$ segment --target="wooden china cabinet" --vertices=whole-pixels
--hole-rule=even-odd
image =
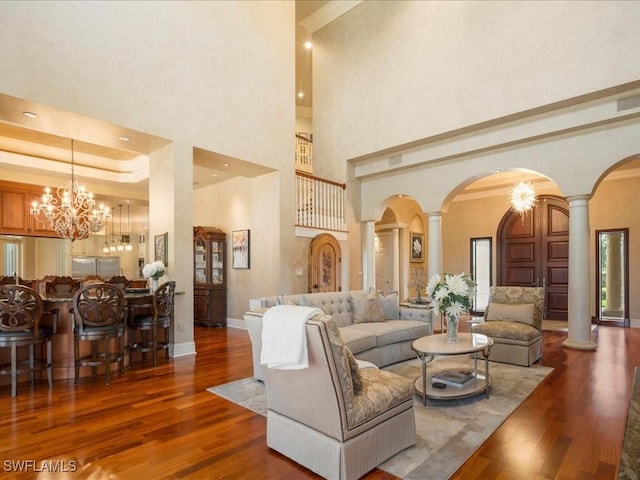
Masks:
[[[226,326],[227,310],[226,275],[226,234],[218,228],[197,226],[194,230],[194,323],[198,325],[211,326]]]

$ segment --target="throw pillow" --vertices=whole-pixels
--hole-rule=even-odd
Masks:
[[[534,304],[504,304],[491,302],[487,308],[486,321],[512,321],[529,325],[533,325],[534,321]]]
[[[318,308],[324,312],[326,315],[327,313],[323,307],[320,303],[321,302],[317,302],[308,296],[304,295],[303,295],[300,302],[300,306],[305,306]]]
[[[353,389],[353,394],[356,395],[362,390],[362,379],[360,374],[358,362],[353,355],[350,349],[346,345],[342,348],[347,359],[351,376]]]
[[[399,319],[399,295],[397,291],[395,291],[385,295],[387,296],[381,295],[379,296],[383,311],[385,316],[387,320],[395,320]]]
[[[375,322],[386,321],[385,313],[383,311],[378,292],[374,290],[368,294],[366,291],[360,292],[350,292],[350,297],[353,323]]]

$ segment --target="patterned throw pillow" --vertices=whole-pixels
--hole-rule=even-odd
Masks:
[[[352,310],[353,323],[375,322],[386,321],[386,317],[381,304],[378,292],[375,290],[369,293],[365,292],[350,292],[350,298]]]
[[[533,325],[534,321],[534,304],[504,304],[491,302],[487,308],[485,321],[511,321],[529,325]]]
[[[343,349],[345,355],[348,361],[349,368],[351,376],[353,388],[353,394],[356,395],[362,390],[362,379],[360,373],[359,366],[357,362],[350,349],[346,346],[344,346]]]

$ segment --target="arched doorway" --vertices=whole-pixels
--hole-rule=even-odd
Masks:
[[[568,264],[569,242],[569,216],[568,203],[563,198],[550,195],[540,195],[534,209],[523,217],[518,213],[510,211],[504,215],[498,227],[497,236],[497,285],[535,286],[545,286],[545,319],[568,320]]]
[[[308,289],[310,293],[341,291],[341,251],[340,246],[336,238],[329,234],[320,234],[311,241],[309,253],[309,263],[308,270],[309,274]]]

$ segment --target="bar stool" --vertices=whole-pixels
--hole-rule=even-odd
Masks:
[[[47,373],[49,388],[52,388],[52,337],[57,328],[57,315],[53,317],[55,323],[51,326],[39,325],[43,315],[44,303],[39,294],[34,290],[26,286],[11,284],[0,285],[0,347],[11,348],[11,363],[0,365],[0,374],[9,374],[11,378],[11,396],[15,397],[17,393],[17,376],[29,372],[31,384],[35,384],[35,372],[47,369]],[[22,362],[18,361],[17,347],[29,346],[29,359]],[[34,346],[46,344],[46,359],[36,358]]]
[[[125,330],[124,313],[124,299],[122,291],[116,286],[104,283],[98,283],[85,286],[76,292],[73,299],[74,335],[74,349],[75,382],[77,386],[80,366],[92,366],[92,377],[96,376],[97,367],[103,364],[105,371],[105,384],[110,384],[110,364],[118,362],[119,368],[119,374],[124,375],[124,334]],[[91,345],[91,352],[86,355],[80,356],[80,341],[89,341]],[[117,351],[111,348],[111,339],[117,339]],[[97,345],[100,340],[104,343],[101,352]]]
[[[144,303],[138,302],[133,299],[129,300],[128,326],[129,334],[129,364],[131,365],[132,353],[142,353],[142,361],[146,362],[146,353],[151,351],[153,359],[153,367],[157,367],[157,350],[164,350],[166,359],[169,360],[169,328],[173,319],[174,309],[175,281],[170,281],[160,285],[152,297],[152,301],[149,305],[148,300]],[[164,329],[164,338],[160,342],[158,338],[158,329]],[[139,343],[135,341],[136,331],[141,331],[141,339]],[[139,309],[148,309],[146,313],[141,313]],[[152,307],[152,313],[148,313],[149,307]]]

